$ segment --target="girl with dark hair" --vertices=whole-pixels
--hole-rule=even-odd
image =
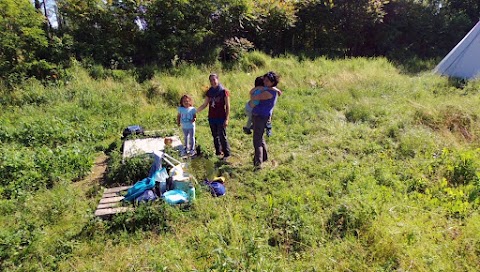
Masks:
[[[187,95],[183,95],[181,98],[179,107],[178,108],[177,121],[177,125],[181,127],[183,132],[184,138],[184,150],[182,150],[181,155],[182,156],[188,155],[193,156],[195,155],[195,128],[196,114],[196,110],[193,106],[193,100],[191,96]]]

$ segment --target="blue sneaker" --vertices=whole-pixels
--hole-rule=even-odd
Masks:
[[[272,134],[272,124],[269,122],[268,122],[265,127],[266,129],[266,133],[269,138]]]

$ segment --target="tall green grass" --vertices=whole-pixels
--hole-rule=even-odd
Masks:
[[[427,72],[405,74],[384,58],[331,60],[327,59],[299,60],[294,56],[272,59],[258,52],[248,54],[239,64],[224,68],[218,63],[206,68],[182,64],[169,71],[157,72],[141,81],[134,73],[87,70],[76,64],[69,72],[71,81],[57,86],[44,86],[33,80],[12,91],[2,91],[0,186],[0,268],[5,271],[235,271],[474,271],[480,269],[479,197],[480,189],[478,81],[469,82],[460,90],[446,79]],[[176,108],[181,94],[190,93],[199,107],[209,84],[208,75],[212,72],[219,73],[221,83],[231,91],[232,112],[228,133],[233,152],[230,163],[225,166],[214,157],[206,111],[198,114],[197,140],[206,156],[190,166],[198,180],[217,175],[226,176],[227,196],[213,199],[205,188],[197,185],[197,199],[193,204],[182,207],[172,207],[159,202],[141,206],[133,213],[127,213],[105,221],[94,217],[93,212],[102,194],[102,184],[131,184],[147,173],[150,161],[142,157],[121,163],[121,131],[128,125],[137,124],[164,134],[182,134],[175,125]],[[273,116],[273,136],[267,139],[272,162],[259,172],[252,172],[252,136],[243,134],[242,127],[246,121],[243,110],[255,77],[272,70],[282,75],[279,88],[283,90]],[[110,157],[106,183],[93,185],[83,180],[99,152],[109,153]]]

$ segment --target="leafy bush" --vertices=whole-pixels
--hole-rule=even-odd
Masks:
[[[135,71],[135,77],[137,81],[137,82],[142,83],[146,81],[150,80],[154,77],[155,73],[155,68],[156,67],[148,65],[150,66],[146,66],[139,68],[138,67]]]
[[[50,187],[56,182],[62,180],[74,180],[82,177],[89,173],[92,163],[92,155],[93,151],[89,147],[79,146],[59,147],[52,149],[44,147],[33,150],[26,148],[19,148],[14,145],[10,148],[6,147],[0,149],[0,157],[2,157],[2,162],[0,162],[0,179],[2,180],[3,192],[3,197],[9,198],[22,196],[35,191],[41,188]]]
[[[50,79],[52,75],[55,75],[57,70],[58,70],[58,66],[54,64],[50,63],[45,60],[36,60],[26,65],[25,69],[27,70],[27,74],[29,77],[33,77],[42,80]]]
[[[262,68],[266,66],[267,62],[267,56],[262,53],[255,51],[251,52],[249,52],[244,54],[240,59],[239,62],[239,66],[242,71],[251,72],[251,71],[255,71]]]
[[[89,70],[89,74],[92,78],[97,80],[102,79],[104,79],[108,77],[108,73],[105,68],[101,65],[95,64],[97,65],[93,65]]]
[[[111,71],[111,76],[114,80],[121,81],[125,80],[130,77],[130,76],[128,71],[115,69]]]
[[[120,185],[130,185],[147,177],[149,173],[150,168],[153,162],[153,158],[149,155],[145,155],[135,156],[131,158],[128,158],[123,161],[121,153],[117,152],[112,152],[110,161],[108,167],[106,185],[111,185],[115,184]]]
[[[480,150],[472,151],[460,152],[462,153],[451,152],[444,148],[440,160],[446,169],[445,173],[445,177],[451,186],[455,186],[471,184],[478,186],[480,186],[480,166],[478,152]]]
[[[247,39],[243,38],[234,37],[224,41],[224,44],[222,52],[220,54],[220,59],[227,62],[232,61],[237,61],[241,59],[244,55],[247,52],[253,49],[254,47],[253,43],[251,42]]]

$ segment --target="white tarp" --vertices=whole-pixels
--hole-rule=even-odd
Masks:
[[[123,159],[131,157],[137,155],[148,153],[153,153],[156,151],[163,151],[165,148],[165,138],[145,138],[143,139],[138,139],[126,140],[123,145]],[[172,140],[172,144],[171,144],[173,148],[178,148],[182,146],[182,142],[178,136],[173,136],[169,137],[166,137]]]
[[[467,79],[471,79],[480,76],[480,20],[470,31],[447,55],[436,67],[433,72],[452,77]]]

